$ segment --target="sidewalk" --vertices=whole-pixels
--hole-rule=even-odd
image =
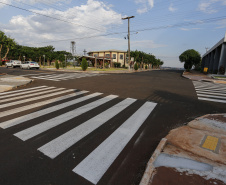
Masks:
[[[224,81],[224,79],[216,79],[211,76],[213,75],[207,75],[196,71],[192,71],[190,72],[183,72],[183,75],[182,76],[191,80],[198,81],[205,81],[209,82],[218,83],[226,84],[226,77]]]
[[[32,82],[32,80],[28,78],[16,76],[4,74],[0,74],[0,92],[2,92],[10,90],[14,88],[16,88],[27,84]]]
[[[186,125],[172,130],[170,132],[166,137],[162,139],[149,161],[142,179],[139,185],[192,185],[226,185],[226,113],[222,114],[217,114],[207,115],[197,118]],[[191,80],[206,81],[226,84],[226,80],[216,80],[209,76],[196,72],[188,73],[184,72],[182,76]]]

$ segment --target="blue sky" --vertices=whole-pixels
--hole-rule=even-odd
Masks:
[[[102,0],[39,0],[0,0],[0,30],[4,31],[10,37],[15,38],[16,42],[22,45],[37,47],[49,45],[53,45],[58,50],[63,50],[70,51],[70,41],[76,41],[76,54],[82,54],[84,49],[88,51],[114,49],[127,50],[127,40],[123,38],[127,36],[127,20],[120,19],[128,16],[136,16],[130,20],[131,40],[131,50],[138,50],[153,54],[164,61],[164,66],[179,67],[184,66],[179,61],[178,57],[184,51],[188,49],[194,49],[200,52],[201,56],[206,52],[205,47],[211,47],[224,37],[226,29],[226,0],[122,0]]]

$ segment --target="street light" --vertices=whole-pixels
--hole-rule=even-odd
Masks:
[[[45,55],[43,55],[44,59],[43,68],[45,65]]]
[[[65,55],[65,64],[66,66],[64,67],[67,67],[67,64],[66,59],[67,55],[65,53],[64,57]]]

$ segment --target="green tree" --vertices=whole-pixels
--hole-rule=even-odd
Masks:
[[[87,71],[86,70],[88,67],[88,63],[86,59],[84,58],[82,58],[81,67],[83,71]]]
[[[57,60],[56,59],[55,64],[56,69],[59,69],[59,64]]]
[[[134,70],[138,71],[136,70],[138,70],[138,66],[137,61],[134,66]]]
[[[184,66],[184,68],[188,71],[190,71],[191,68],[196,65],[200,63],[201,61],[201,56],[199,52],[193,49],[191,49],[184,51],[179,57],[179,59],[180,61],[185,63]]]

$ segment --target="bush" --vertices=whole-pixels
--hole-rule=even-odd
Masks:
[[[222,64],[222,66],[220,66],[219,70],[219,74],[224,75],[225,73],[225,68]]]
[[[0,66],[2,66],[2,61],[0,61]]]
[[[86,70],[88,67],[88,63],[86,59],[84,58],[83,58],[81,63],[81,67],[83,71],[87,71]]]
[[[146,70],[148,68],[146,64],[145,67]]]
[[[121,67],[121,63],[115,62],[114,63],[114,67],[116,68],[120,68]]]
[[[59,69],[59,64],[57,60],[56,59],[55,64],[56,69]]]
[[[138,70],[138,64],[136,62],[134,65],[134,70]]]

